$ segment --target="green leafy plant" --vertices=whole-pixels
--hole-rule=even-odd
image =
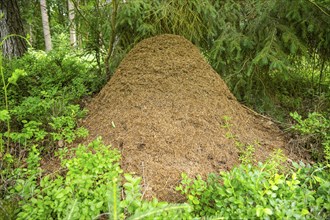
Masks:
[[[10,148],[14,148],[18,145],[28,146],[36,143],[44,145],[48,145],[51,151],[55,149],[58,141],[69,143],[80,137],[85,137],[87,134],[87,130],[83,128],[77,128],[77,123],[78,119],[84,117],[85,113],[77,103],[80,98],[89,94],[96,90],[98,81],[94,80],[96,76],[93,72],[93,62],[86,62],[87,57],[80,57],[77,52],[68,51],[67,47],[60,47],[47,54],[41,51],[30,50],[22,58],[8,62],[5,64],[1,63],[1,75],[3,88],[0,92],[5,98],[5,102],[0,104],[0,117],[1,137],[0,148],[3,154],[5,145],[9,148],[11,139],[13,142]],[[8,148],[5,152],[9,152]],[[3,120],[6,124],[2,123]]]
[[[293,2],[283,1],[261,1],[252,0],[241,2],[227,0],[213,4],[217,11],[217,25],[211,28],[216,29],[217,34],[211,44],[211,48],[207,54],[211,64],[223,78],[236,97],[242,102],[249,105],[259,112],[265,113],[281,121],[288,119],[288,112],[297,110],[305,111],[311,108],[329,109],[329,105],[324,96],[329,98],[329,76],[324,73],[329,72],[329,66],[328,51],[329,42],[316,40],[327,33],[323,25],[328,26],[329,8],[325,8],[323,1],[297,1]],[[302,21],[307,17],[311,17],[307,25]],[[313,38],[313,43],[309,41]]]
[[[5,109],[0,111],[0,121],[6,121],[7,129],[7,133],[10,134],[10,121],[11,117],[9,111],[8,91],[9,84],[10,85],[16,85],[17,87],[17,80],[22,76],[26,76],[26,72],[22,70],[19,69],[15,69],[14,73],[13,71],[11,77],[8,78],[6,82],[3,70],[2,59],[2,54],[0,51],[0,74],[2,79],[3,89],[5,103]],[[4,152],[2,146],[0,149],[1,150],[0,153]],[[8,148],[9,146],[9,138],[8,141],[7,146]],[[7,148],[6,152],[8,153],[9,151],[9,149]],[[1,138],[2,140],[2,136],[1,134]]]
[[[134,178],[131,174],[124,174],[126,182],[123,186],[125,194],[124,198],[120,204],[127,216],[131,216],[127,219],[135,220],[142,219],[151,219],[149,220],[158,219],[169,219],[167,220],[176,219],[191,219],[190,210],[191,212],[191,207],[187,204],[169,204],[166,202],[160,202],[155,198],[151,201],[143,200],[143,196],[141,192],[141,177]]]
[[[42,122],[38,121],[33,121],[22,120],[23,128],[18,132],[11,132],[10,137],[13,142],[21,144],[28,145],[28,143],[33,143],[48,142],[51,147],[46,149],[52,151],[56,149],[57,145],[52,143],[60,141],[62,146],[67,143],[71,143],[78,138],[82,137],[86,137],[88,134],[88,130],[83,127],[77,127],[77,120],[85,115],[86,111],[81,111],[79,105],[70,105],[66,107],[67,111],[61,116],[56,117],[52,117],[50,123],[49,121],[49,126],[45,126]],[[9,135],[6,132],[5,135]]]
[[[29,199],[30,196],[34,196],[35,190],[36,190],[38,185],[38,181],[41,176],[42,173],[40,167],[40,152],[37,147],[36,145],[35,145],[31,147],[29,154],[26,160],[27,167],[19,168],[15,169],[12,178],[14,178],[15,183],[14,185],[10,190],[12,194],[13,195],[18,196],[22,199],[25,200]]]
[[[190,219],[190,206],[187,204],[169,204],[165,202],[160,202],[156,199],[149,201],[143,200],[140,186],[141,178],[135,178],[129,174],[125,174],[125,182],[123,186],[124,197],[122,200],[120,195],[121,189],[121,175],[122,171],[119,165],[120,155],[118,151],[103,144],[100,137],[87,146],[81,145],[74,149],[69,151],[65,147],[59,151],[59,156],[61,160],[62,174],[41,176],[42,172],[39,163],[40,159],[39,152],[36,147],[32,148],[27,161],[28,167],[15,169],[15,183],[10,191],[12,196],[19,196],[21,199],[19,204],[21,208],[17,212],[17,219],[96,219],[102,216],[113,220],[126,218],[135,220],[140,219]]]
[[[183,194],[186,195],[188,203],[193,207],[193,213],[198,216],[220,216],[226,219],[252,219],[256,218],[267,219],[298,219],[302,218],[307,219],[321,219],[329,215],[329,196],[330,188],[329,167],[325,167],[321,168],[295,164],[296,169],[287,174],[279,172],[279,166],[283,160],[281,154],[277,154],[273,158],[265,163],[260,163],[256,166],[243,164],[228,172],[221,172],[220,175],[214,174],[209,176],[206,182],[199,177],[196,179],[190,179],[184,173],[181,185],[176,188]],[[307,179],[305,178],[309,175],[312,175]]]
[[[66,47],[61,47],[47,54],[41,51],[29,50],[21,59],[14,59],[4,63],[1,55],[0,67],[2,87],[0,91],[0,96],[4,98],[0,105],[0,189],[1,199],[7,204],[11,204],[11,201],[7,202],[5,198],[8,193],[8,189],[14,185],[13,177],[18,185],[25,177],[26,183],[30,181],[24,170],[17,169],[17,167],[24,167],[29,158],[26,158],[27,152],[34,151],[36,147],[44,156],[46,151],[49,157],[58,147],[63,147],[80,137],[86,137],[88,133],[86,129],[77,125],[79,119],[85,116],[86,111],[82,109],[81,97],[88,95],[97,90],[98,80],[95,80],[96,76],[93,71],[94,65],[93,61],[79,53],[79,51],[71,51]],[[22,179],[18,176],[17,172],[22,174]],[[13,173],[17,174],[14,178]],[[23,198],[20,194],[19,198]]]
[[[6,177],[6,180],[1,182],[3,185],[1,190],[7,190],[6,195],[0,199],[0,203],[1,207],[0,212],[0,219],[16,219],[17,210],[19,209],[19,201],[26,201],[38,191],[38,182],[41,176],[42,172],[40,168],[40,152],[37,146],[33,145],[30,149],[28,156],[25,161],[25,165],[14,169],[7,167],[1,170],[0,174],[2,178]],[[7,157],[11,154],[6,155],[7,164],[13,164],[15,159],[12,155],[11,158]],[[12,161],[8,161],[9,159]]]
[[[252,164],[256,162],[255,158],[254,160],[255,146],[251,144],[245,145],[240,142],[236,141],[236,146],[239,150],[239,160],[240,160],[242,164]]]
[[[58,141],[63,140],[68,143],[72,143],[76,138],[83,137],[87,137],[88,133],[88,131],[86,128],[82,127],[77,128],[77,119],[83,117],[85,112],[81,111],[80,110],[78,105],[71,105],[67,108],[69,109],[69,114],[67,115],[62,116],[58,117],[53,117],[51,122],[48,124],[52,127],[53,132],[50,133],[54,141]]]
[[[193,206],[194,213],[198,215],[199,216],[210,216],[216,214],[215,210],[211,207],[209,206],[205,206],[205,204],[209,204],[209,203],[212,199],[212,190],[208,188],[207,182],[204,181],[200,175],[196,175],[198,176],[193,180],[188,177],[184,172],[181,176],[182,178],[181,184],[177,187],[176,186],[176,190],[187,196],[187,202]],[[209,180],[215,177],[216,176],[212,174],[209,176]]]
[[[226,130],[226,132],[225,137],[229,139],[233,139],[237,148],[239,152],[239,160],[244,164],[250,164],[255,162],[254,155],[255,150],[255,146],[252,144],[245,144],[240,141],[238,137],[234,134],[233,133],[231,129],[232,124],[230,122],[231,118],[228,116],[224,116],[222,117],[223,121],[223,125],[220,126]],[[256,140],[255,145],[259,146],[258,145],[258,142]]]
[[[6,121],[7,131],[7,133],[10,133],[10,119],[9,104],[9,100],[8,89],[9,85],[13,85],[17,86],[17,82],[18,80],[21,76],[25,76],[27,75],[25,71],[21,69],[17,68],[13,71],[10,74],[10,75],[6,81],[6,79],[4,71],[3,55],[1,50],[0,53],[0,74],[2,82],[3,87],[2,88],[2,92],[0,89],[0,96],[3,91],[4,103],[0,103],[0,121]],[[19,35],[14,34],[10,34],[6,36],[4,36],[1,40],[0,45],[1,49],[3,45],[8,38],[15,37],[21,38],[25,41],[31,46],[28,40],[24,37]],[[0,156],[3,152],[2,139],[3,135],[1,133],[0,138],[1,138],[0,145]],[[9,152],[9,147],[10,141],[8,138],[7,145],[6,154],[10,153]],[[4,104],[5,109],[3,111],[1,108]],[[0,15],[1,18],[3,16],[1,15]]]
[[[66,105],[71,104],[77,104],[78,100],[83,97],[94,92],[99,89],[100,79],[99,81],[95,72],[94,73],[95,64],[92,59],[86,56],[82,56],[79,52],[70,50],[66,47],[60,46],[49,53],[41,51],[30,50],[22,58],[8,62],[4,67],[4,76],[5,80],[10,77],[10,73],[18,69],[25,70],[26,76],[17,82],[18,87],[14,89],[9,89],[7,94],[12,103],[12,107],[16,107],[21,106],[22,110],[18,108],[15,117],[22,119],[30,120],[43,119],[51,113],[55,116],[59,116],[65,109]],[[27,111],[25,114],[23,110]]]
[[[23,120],[22,123],[23,123],[23,127],[21,131],[19,132],[14,132],[10,133],[10,137],[13,141],[14,142],[18,143],[25,144],[33,139],[36,141],[40,141],[44,139],[47,134],[48,133],[44,130],[40,128],[42,124],[41,122]]]
[[[324,115],[316,112],[310,113],[306,119],[303,119],[301,115],[296,112],[290,114],[293,119],[298,123],[294,125],[293,124],[292,129],[299,132],[303,135],[308,137],[308,145],[313,147],[317,149],[321,149],[321,153],[323,150],[323,156],[321,155],[325,160],[330,161],[330,119]],[[319,153],[319,150],[315,151]],[[317,157],[321,157],[318,154]]]
[[[53,179],[48,175],[44,177],[40,181],[40,186],[31,193],[29,198],[21,201],[22,209],[18,214],[18,219],[47,219],[51,218],[66,219],[92,219],[101,213],[106,212],[115,213],[109,209],[117,204],[119,209],[119,185],[120,177],[119,175],[122,171],[119,166],[120,155],[118,151],[109,149],[109,147],[102,144],[101,139],[98,139],[86,146],[82,145],[70,152],[62,150],[60,154],[62,167],[67,169],[65,177],[58,175]],[[76,157],[70,158],[74,153]]]

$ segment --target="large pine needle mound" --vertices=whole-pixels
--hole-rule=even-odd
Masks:
[[[118,148],[122,154],[122,167],[125,172],[134,172],[143,178],[143,186],[145,198],[150,198],[154,196],[162,200],[173,201],[178,201],[182,198],[174,189],[179,184],[181,172],[185,172],[192,176],[199,174],[205,177],[208,173],[231,169],[235,165],[239,163],[239,157],[241,153],[235,142],[245,145],[253,144],[256,149],[254,157],[258,160],[265,160],[276,148],[284,148],[284,138],[278,128],[270,121],[263,117],[257,115],[240,104],[230,92],[224,82],[201,55],[197,47],[183,37],[172,35],[161,35],[144,40],[136,45],[124,59],[111,79],[107,84],[88,106],[89,114],[82,124],[90,130],[89,141],[100,135],[106,143]]]

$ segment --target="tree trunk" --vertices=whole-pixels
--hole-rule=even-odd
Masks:
[[[24,31],[22,22],[19,9],[18,7],[17,0],[0,0],[0,43],[2,43],[2,52],[5,57],[10,58],[16,57],[20,57],[26,52],[27,48],[27,44],[24,38]],[[12,34],[14,36],[7,37]],[[22,36],[20,37],[14,35],[16,35]]]
[[[49,21],[48,17],[46,4],[46,0],[40,0],[41,13],[42,17],[42,24],[44,36],[45,44],[45,50],[48,51],[52,50],[51,34],[50,33]]]
[[[72,0],[68,0],[68,9],[69,13],[70,27],[70,42],[71,46],[76,47],[77,45],[77,39],[76,35],[75,20],[74,22],[75,15],[74,6],[72,2]]]
[[[110,71],[110,59],[112,56],[114,48],[114,45],[116,37],[116,32],[117,12],[119,5],[119,4],[118,0],[113,0],[111,1],[112,5],[112,9],[111,22],[111,31],[110,42],[105,59],[105,69],[107,76],[108,80],[109,79],[111,74]]]

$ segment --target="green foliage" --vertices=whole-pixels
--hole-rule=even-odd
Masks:
[[[64,140],[68,143],[72,143],[77,137],[87,137],[88,133],[88,130],[82,127],[78,128],[75,131],[76,125],[76,123],[74,118],[67,116],[63,116],[61,117],[53,118],[53,123],[48,123],[52,126],[51,127],[56,131],[51,133],[53,140],[58,141]]]
[[[122,171],[119,165],[120,155],[118,151],[104,145],[100,138],[94,141],[87,146],[81,145],[69,152],[66,148],[60,150],[61,166],[65,171],[65,175],[50,176],[52,175],[41,176],[39,152],[36,147],[32,148],[27,161],[28,167],[15,169],[15,184],[10,191],[12,196],[17,196],[21,197],[20,208],[17,212],[17,219],[94,219],[104,216],[110,219],[144,219],[191,219],[189,214],[190,206],[186,204],[177,205],[164,202],[159,202],[155,199],[151,202],[142,200],[141,188],[140,186],[141,178],[134,178],[129,174],[125,174],[124,194],[125,198],[121,201],[120,191],[121,175]]]
[[[38,180],[41,175],[40,162],[41,158],[40,157],[40,152],[37,147],[36,145],[35,145],[31,147],[29,154],[26,160],[27,166],[27,167],[15,169],[12,178],[13,176],[15,182],[14,186],[10,189],[11,193],[24,199],[25,200],[26,200],[32,195],[33,197],[38,184]]]
[[[25,161],[30,164],[30,157],[26,158],[25,152],[46,152],[50,155],[58,147],[62,147],[80,137],[86,137],[88,133],[86,129],[77,127],[78,119],[84,117],[86,112],[77,103],[83,97],[95,91],[98,82],[93,71],[93,62],[86,62],[87,58],[80,57],[79,54],[70,52],[64,47],[47,54],[43,52],[30,50],[25,56],[20,59],[11,61],[4,64],[1,58],[1,73],[3,88],[0,92],[0,96],[4,97],[4,102],[0,102],[0,164],[1,168],[0,177],[0,190],[1,198],[8,194],[8,189],[14,184],[13,178],[17,179],[16,184],[16,190],[21,190],[20,198],[25,198],[22,194],[31,194],[38,185],[34,175],[26,173],[32,171],[31,167],[20,169],[14,169],[17,167],[22,167]],[[11,202],[6,201],[5,204],[11,204]],[[16,173],[14,178],[12,173]]]
[[[167,33],[181,35],[192,41],[198,45],[202,45],[207,49],[212,39],[216,34],[214,27],[217,22],[217,12],[210,1],[202,1],[195,0],[191,1],[179,0],[163,1],[141,0],[126,1],[117,1],[109,3],[102,3],[102,1],[94,1],[80,2],[78,7],[76,7],[77,13],[78,28],[84,40],[84,46],[86,50],[95,55],[98,65],[102,67],[102,57],[111,57],[110,63],[112,73],[118,65],[123,56],[138,42],[144,39],[155,35]],[[113,12],[117,8],[116,13]]]
[[[78,105],[71,105],[67,106],[68,111],[64,115],[57,117],[51,117],[50,122],[47,124],[50,126],[44,126],[42,122],[22,120],[23,128],[18,132],[10,132],[10,139],[16,143],[25,143],[29,141],[37,141],[35,142],[46,141],[50,142],[59,141],[64,141],[64,143],[72,143],[76,139],[80,137],[87,137],[88,133],[87,129],[81,127],[77,128],[77,123],[78,119],[84,116],[83,112]]]
[[[10,115],[8,110],[1,110],[0,113],[0,121],[6,121],[10,119]]]
[[[256,218],[267,219],[323,219],[330,214],[330,201],[329,203],[330,182],[329,167],[314,167],[293,163],[296,168],[292,173],[286,174],[280,173],[278,169],[280,164],[278,160],[274,159],[263,164],[261,162],[255,167],[251,165],[241,165],[228,172],[221,172],[220,175],[214,174],[209,176],[206,182],[199,177],[192,179],[183,174],[181,185],[176,189],[186,196],[189,204],[193,206],[193,213],[198,216],[220,216],[226,219],[252,219]]]
[[[50,219],[54,218],[61,219],[91,219],[103,212],[110,211],[109,207],[119,202],[118,188],[120,179],[119,174],[122,172],[118,163],[120,156],[118,152],[114,150],[110,150],[108,146],[103,145],[100,139],[98,139],[86,146],[81,145],[72,152],[61,151],[62,167],[67,169],[65,177],[58,175],[53,180],[49,175],[44,177],[40,181],[40,186],[29,194],[29,198],[22,201],[22,209],[18,215],[18,219]]]
[[[309,141],[308,145],[313,146],[311,147],[323,149],[324,154],[324,158],[328,163],[330,160],[330,119],[324,115],[316,112],[310,113],[306,119],[302,119],[302,116],[300,115],[296,112],[290,114],[293,119],[298,123],[292,126],[292,128],[296,131],[300,132],[301,134],[309,137]]]
[[[189,205],[185,204],[169,204],[166,202],[160,202],[155,198],[151,201],[147,201],[143,200],[143,196],[141,192],[141,188],[140,184],[141,182],[141,178],[134,178],[129,174],[124,174],[126,182],[123,186],[125,193],[125,198],[121,201],[120,205],[125,211],[129,217],[128,219],[151,219],[149,220],[158,219],[169,219],[167,220],[176,219],[191,219],[191,215],[189,213],[191,209]]]
[[[207,190],[207,182],[203,181],[200,175],[199,175],[193,180],[188,178],[187,174],[183,173],[182,178],[181,185],[175,188],[183,194],[187,196],[187,198],[188,204],[192,204],[194,213],[200,216],[208,216],[213,215],[216,213],[215,212],[212,208],[205,206],[211,199],[211,190]],[[214,175],[210,175],[210,179],[214,177]]]
[[[244,1],[236,1],[228,0],[213,4],[218,12],[218,23],[216,27],[218,34],[214,39],[209,54],[210,63],[224,78],[232,91],[239,100],[251,105],[259,111],[271,113],[275,116],[279,115],[278,105],[282,105],[284,109],[296,101],[296,98],[303,96],[296,88],[300,89],[304,94],[303,98],[309,97],[306,88],[310,90],[316,90],[315,84],[318,77],[318,84],[325,83],[328,78],[325,73],[329,67],[329,46],[330,42],[328,37],[329,31],[329,8],[324,6],[320,1],[307,1],[303,0],[293,1],[258,1],[254,0]],[[293,100],[285,103],[279,102],[277,95],[286,95]],[[302,71],[302,67],[307,63],[309,64],[308,72]],[[308,79],[308,84],[302,83],[298,78]],[[312,80],[307,72],[313,73]],[[329,87],[324,90],[329,92]],[[295,107],[303,108],[299,105]]]
[[[0,52],[0,72],[3,88],[2,86],[4,101],[4,107],[5,109],[0,111],[0,124],[2,120],[3,121],[6,122],[7,130],[8,133],[10,133],[10,119],[9,108],[8,93],[8,89],[9,85],[14,84],[12,85],[17,85],[17,81],[20,76],[24,76],[26,75],[25,71],[19,69],[15,69],[15,71],[11,73],[11,75],[6,82],[3,66],[3,59],[2,52]],[[3,136],[1,133],[0,138],[1,138],[0,143],[0,156],[4,151],[3,147],[3,143],[2,136]],[[0,45],[3,45],[1,44],[5,41],[2,41]],[[9,141],[8,144],[9,146]]]
[[[236,147],[238,147],[239,151],[239,160],[240,160],[242,164],[252,164],[256,162],[255,158],[254,157],[255,150],[255,146],[251,144],[245,145],[241,143],[236,141]]]
[[[1,137],[25,145],[30,141],[48,143],[47,145],[54,147],[56,141],[62,141],[69,143],[79,137],[85,137],[87,133],[86,129],[82,128],[76,130],[78,119],[84,117],[86,112],[81,110],[78,104],[79,100],[97,90],[100,81],[96,80],[97,75],[93,72],[94,64],[86,57],[81,57],[78,53],[69,51],[66,47],[60,44],[58,49],[47,54],[43,52],[30,50],[25,56],[18,60],[14,60],[6,64],[2,69],[2,75],[4,86],[4,91],[0,92],[6,99],[6,103],[0,103],[0,107],[4,108],[0,114],[2,121],[7,121],[6,125],[0,122],[1,130],[7,129],[7,132],[2,132]]]
[[[96,65],[85,57],[81,56],[77,53],[72,52],[66,47],[59,47],[58,49],[54,50],[47,54],[41,51],[36,51],[30,50],[25,56],[18,60],[10,62],[6,69],[9,73],[12,69],[22,69],[26,72],[26,76],[19,81],[15,90],[10,92],[10,95],[18,102],[24,101],[24,98],[31,96],[32,97],[42,97],[41,94],[49,98],[57,98],[62,97],[63,100],[76,101],[84,95],[94,92],[97,86],[97,76],[93,70]]]
[[[237,136],[238,135],[233,134],[232,130],[231,129],[232,124],[230,122],[231,118],[228,116],[224,116],[222,117],[223,121],[221,127],[225,129],[226,131],[226,138],[231,139],[235,142],[235,146],[237,147],[239,155],[239,159],[242,163],[243,164],[252,164],[257,161],[254,160],[255,146],[252,144],[246,144],[241,142]],[[255,141],[255,145],[259,145],[257,141]]]
[[[33,145],[30,149],[26,162],[27,166],[23,166],[13,170],[6,166],[5,169],[1,170],[0,174],[2,178],[7,178],[6,181],[1,182],[5,185],[8,185],[8,190],[5,196],[0,198],[0,203],[1,207],[0,212],[0,219],[16,219],[17,210],[19,209],[18,201],[22,200],[26,201],[32,196],[34,196],[36,191],[38,187],[38,182],[40,178],[42,173],[40,167],[40,152],[37,146]],[[6,164],[13,164],[13,156],[11,156],[8,152],[4,157]],[[1,191],[5,189],[2,185]]]
[[[40,50],[44,50],[45,46],[43,33],[41,13],[40,6],[40,2],[37,1],[21,0],[17,2],[19,7],[22,20],[24,24],[25,33],[27,33],[29,41],[33,48]],[[64,0],[48,0],[47,4],[52,40],[54,44],[54,47],[56,47],[56,38],[60,35],[66,32],[68,35],[69,23],[69,19],[67,19],[68,11],[68,2]]]
[[[118,32],[122,34],[122,38],[123,42],[129,42],[133,43],[150,36],[164,33],[181,35],[199,45],[207,46],[208,41],[215,35],[213,27],[216,23],[216,17],[217,13],[212,4],[208,1],[203,1],[203,2],[195,0],[191,1],[176,0],[166,1],[143,1],[138,0],[134,1],[129,1],[121,6],[118,21]],[[133,39],[129,39],[132,33],[136,34],[137,38]]]

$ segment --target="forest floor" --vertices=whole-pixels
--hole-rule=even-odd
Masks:
[[[136,45],[124,59],[111,79],[100,92],[87,106],[89,113],[87,117],[81,124],[91,132],[84,144],[101,135],[104,142],[120,150],[122,155],[121,166],[125,172],[133,172],[142,177],[144,198],[150,198],[154,196],[161,200],[180,202],[185,199],[174,189],[180,182],[182,171],[192,177],[199,174],[205,177],[210,173],[229,170],[241,162],[239,158],[248,145],[255,147],[254,158],[258,161],[264,161],[275,149],[281,149],[288,158],[292,160],[304,159],[305,155],[298,155],[287,147],[287,139],[284,134],[271,119],[257,114],[240,104],[231,93],[224,82],[202,56],[198,48],[183,37],[172,35],[162,35],[144,40]]]

